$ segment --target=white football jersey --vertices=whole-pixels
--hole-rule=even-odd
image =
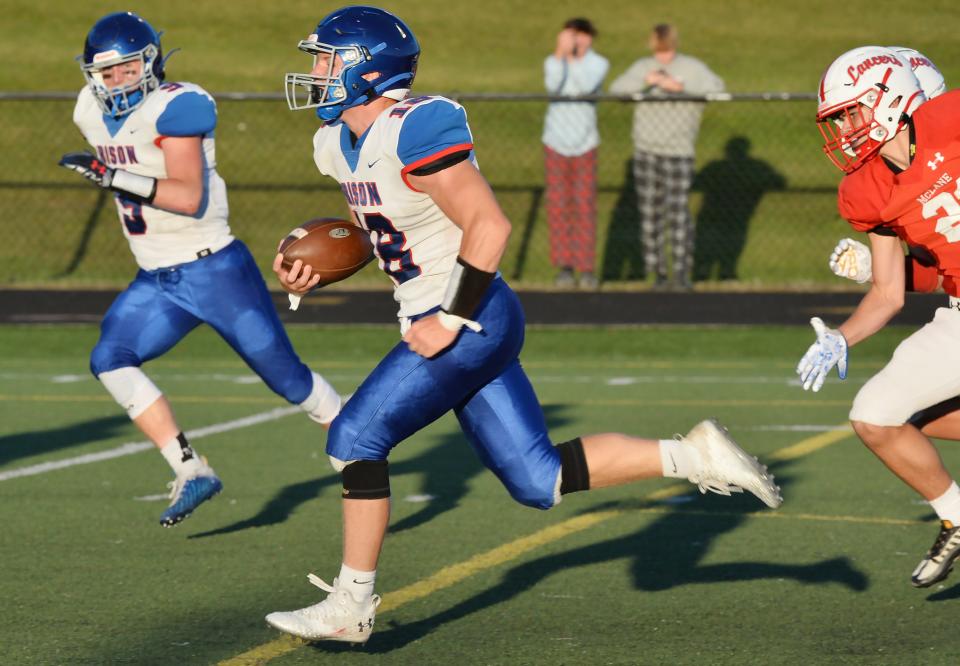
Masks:
[[[188,262],[223,248],[233,240],[227,219],[228,211],[225,183],[216,170],[215,150],[213,129],[216,123],[216,110],[212,97],[200,87],[190,83],[165,83],[147,95],[143,104],[117,121],[102,113],[89,87],[84,87],[79,94],[73,117],[75,123],[100,160],[111,167],[159,179],[167,178],[162,147],[163,139],[172,136],[202,136],[204,192],[200,210],[193,216],[168,211],[125,198],[119,193],[114,194],[123,230],[138,265],[143,269],[152,270]]]
[[[466,152],[473,161],[473,142],[463,106],[443,97],[412,97],[398,102],[384,111],[355,145],[348,127],[343,122],[325,126],[314,135],[314,159],[320,172],[334,178],[339,184],[356,219],[370,234],[381,269],[393,280],[401,318],[419,314],[441,304],[460,247],[462,232],[440,209],[428,195],[413,188],[407,180],[407,173],[435,163],[446,156]]]

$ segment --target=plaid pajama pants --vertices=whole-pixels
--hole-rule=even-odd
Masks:
[[[633,162],[633,168],[645,263],[647,273],[664,279],[667,275],[666,244],[667,226],[670,234],[673,259],[673,276],[680,281],[689,277],[692,263],[695,231],[688,205],[688,196],[693,178],[693,157],[655,155],[643,152],[635,152]]]
[[[546,208],[549,230],[551,263],[557,267],[570,267],[582,272],[592,272],[594,268],[595,242],[597,149],[577,156],[564,156],[544,145],[546,180]]]

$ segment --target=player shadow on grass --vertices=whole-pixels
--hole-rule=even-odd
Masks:
[[[425,475],[423,494],[432,495],[434,499],[420,512],[399,521],[390,527],[391,532],[397,531],[397,525],[401,525],[400,529],[405,529],[421,523],[453,507],[466,492],[467,481],[481,469],[479,462],[473,461],[469,464],[464,464],[464,449],[467,445],[460,436],[444,436],[438,444],[414,458],[391,464],[390,475],[395,479],[403,475],[421,473]],[[341,476],[331,471],[327,476],[287,486],[278,491],[254,516],[223,527],[191,535],[187,538],[193,539],[228,534],[252,528],[258,528],[283,523],[299,506],[317,498],[328,487],[339,489],[341,485]],[[419,521],[415,520],[421,513],[428,516]],[[331,496],[329,501],[339,501],[339,497]]]
[[[942,590],[939,590],[927,597],[926,601],[931,602],[949,601],[951,600],[960,599],[960,582],[954,581],[955,584]],[[957,576],[955,572],[952,576]]]
[[[643,280],[646,276],[640,229],[641,225],[637,203],[636,189],[633,171],[633,162],[632,158],[625,161],[623,184],[610,215],[605,244],[602,253],[603,260],[600,269],[601,281],[610,282],[628,280]]]
[[[439,438],[439,443],[413,458],[390,464],[390,476],[394,479],[406,474],[421,474],[423,479],[419,494],[431,497],[421,509],[392,523],[388,532],[395,533],[419,526],[454,508],[469,491],[469,482],[485,470],[461,432],[456,432]],[[284,487],[265,504],[256,515],[223,527],[190,535],[190,539],[228,534],[252,528],[264,527],[285,522],[297,507],[316,498],[328,487],[340,488],[340,474],[331,473],[326,476]],[[566,405],[550,405],[542,407],[549,430],[571,423],[571,418],[565,415]]]
[[[129,420],[125,414],[95,419],[80,423],[72,423],[57,428],[19,433],[0,437],[0,467],[18,459],[40,455],[93,442],[115,438],[131,427]]]
[[[691,584],[764,580],[791,580],[804,584],[820,585],[836,583],[856,592],[866,591],[870,579],[843,556],[811,563],[780,563],[748,560],[706,564],[702,563],[716,539],[739,528],[753,512],[764,511],[752,495],[735,496],[730,498],[696,497],[691,502],[680,505],[644,502],[618,502],[591,507],[587,513],[612,509],[624,510],[626,519],[631,511],[667,512],[635,533],[552,554],[525,563],[508,570],[499,584],[447,610],[412,623],[402,624],[386,621],[388,629],[377,632],[364,651],[378,653],[390,652],[420,639],[444,624],[502,604],[529,590],[552,574],[585,566],[630,559],[634,590],[651,593]],[[787,486],[790,479],[774,467],[784,468],[788,463],[771,466],[782,486]],[[324,644],[313,647],[326,651],[340,649]]]

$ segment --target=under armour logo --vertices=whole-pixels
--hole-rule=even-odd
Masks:
[[[362,634],[365,628],[372,629],[374,622],[373,618],[368,618],[366,622],[362,621],[358,622],[358,632]]]
[[[936,169],[938,164],[944,162],[944,158],[941,152],[937,151],[935,155],[934,159],[927,162],[927,166],[932,170]]]

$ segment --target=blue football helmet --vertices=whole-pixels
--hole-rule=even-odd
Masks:
[[[83,73],[103,113],[116,119],[130,113],[144,102],[147,94],[158,87],[164,78],[164,61],[161,50],[160,35],[142,18],[131,12],[117,12],[105,16],[96,22],[87,35],[83,55],[79,57]],[[108,88],[100,72],[105,68],[132,61],[141,61],[142,73],[137,81],[124,87]]]
[[[407,91],[411,86],[415,77],[420,51],[419,44],[409,27],[397,17],[382,9],[366,6],[349,6],[331,13],[318,24],[313,34],[298,44],[299,49],[314,56],[315,69],[320,58],[326,56],[326,71],[322,73],[286,73],[285,84],[288,105],[291,110],[316,108],[318,117],[327,122],[336,121],[344,110],[358,106],[392,91]],[[369,81],[363,77],[372,73],[379,75]]]

